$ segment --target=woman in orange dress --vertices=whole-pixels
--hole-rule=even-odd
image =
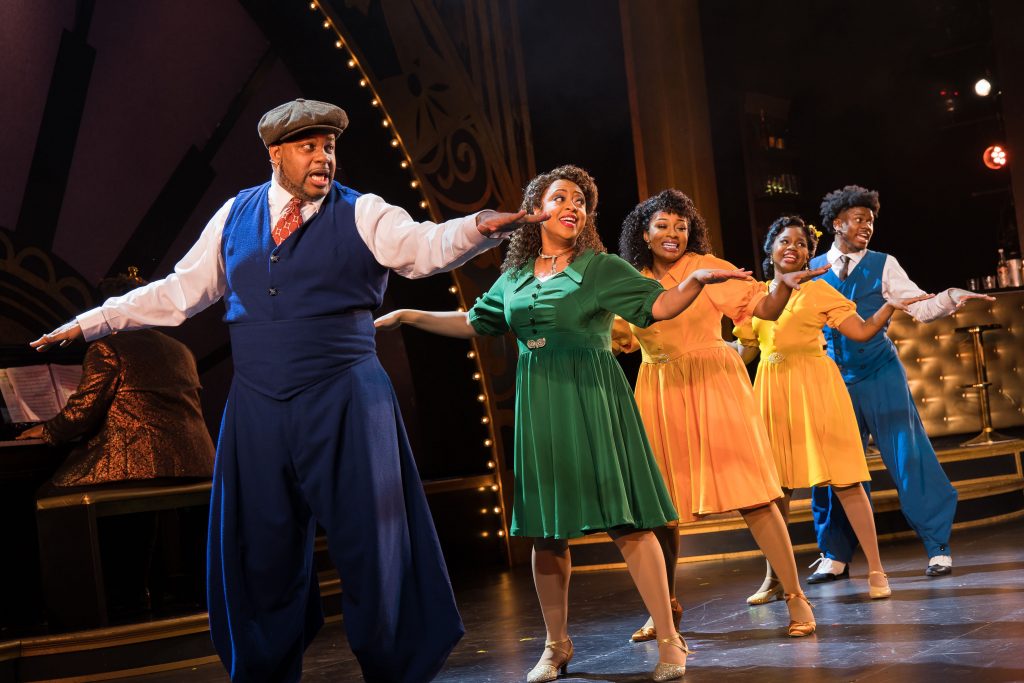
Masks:
[[[887,303],[866,321],[858,315],[856,305],[822,279],[806,283],[791,298],[785,310],[775,322],[755,318],[734,328],[743,360],[749,363],[760,353],[754,389],[770,438],[784,497],[778,503],[787,521],[793,489],[831,485],[855,531],[869,566],[868,582],[870,598],[886,598],[892,595],[881,563],[871,504],[861,482],[870,481],[863,445],[852,402],[836,363],[825,353],[822,329],[826,324],[856,342],[873,338],[897,310],[931,295]],[[804,269],[816,250],[818,234],[798,216],[782,216],[771,225],[764,246],[766,275],[776,278],[770,283],[760,285],[768,292],[785,273]],[[769,564],[765,581],[747,603],[760,604],[782,597],[782,589]]]
[[[688,309],[676,317],[642,329],[619,320],[614,327],[613,346],[624,352],[642,350],[643,358],[635,390],[636,400],[655,456],[682,522],[693,521],[709,514],[739,510],[759,546],[780,576],[790,613],[789,636],[807,636],[815,631],[814,615],[800,587],[792,546],[784,519],[774,501],[782,497],[768,435],[754,399],[748,375],[736,352],[722,339],[721,322],[723,314],[740,324],[755,315],[765,320],[779,317],[794,286],[824,270],[787,273],[771,294],[758,283],[733,281],[705,289]],[[661,282],[663,286],[675,286],[696,269],[735,267],[710,253],[705,222],[688,196],[671,188],[639,204],[625,219],[620,240],[620,254],[645,275]],[[674,596],[674,579],[679,550],[678,525],[656,529],[669,572],[670,594]],[[650,621],[633,635],[635,642],[657,637]]]

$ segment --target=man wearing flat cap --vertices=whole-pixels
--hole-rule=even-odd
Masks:
[[[299,681],[303,652],[322,624],[316,573],[312,558],[315,523],[326,529],[331,556],[342,578],[344,619],[349,641],[368,681],[420,682],[432,679],[463,632],[437,538],[389,379],[376,358],[372,312],[381,306],[390,269],[412,279],[454,268],[499,242],[490,238],[545,217],[488,212],[443,223],[416,222],[402,209],[334,182],[336,141],[349,122],[344,111],[332,104],[299,99],[265,113],[257,127],[274,167],[270,182],[242,191],[214,214],[197,242],[166,278],[112,299],[31,344],[39,349],[83,336],[89,341],[117,331],[180,323],[223,297],[231,339],[235,375],[223,416],[214,471],[209,538],[208,593],[211,633],[218,652],[233,681]]]

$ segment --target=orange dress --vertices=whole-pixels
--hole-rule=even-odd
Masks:
[[[782,486],[792,489],[823,485],[845,486],[870,480],[859,429],[849,392],[836,364],[824,351],[823,326],[837,327],[856,313],[856,305],[822,279],[803,283],[800,290],[794,291],[784,311],[777,321],[752,320],[736,327],[734,333],[743,345],[761,349],[754,389],[769,434]]]
[[[729,281],[705,287],[694,303],[676,318],[656,323],[644,330],[617,319],[613,331],[613,350],[628,352],[642,349],[643,359],[634,394],[654,453],[682,522],[691,521],[708,514],[758,507],[782,496],[770,443],[746,370],[738,354],[722,340],[721,327],[723,314],[740,323],[747,321],[767,292],[759,282]],[[665,288],[677,286],[693,271],[701,268],[736,269],[733,265],[712,255],[685,254],[660,281]],[[644,275],[655,277],[645,268]]]

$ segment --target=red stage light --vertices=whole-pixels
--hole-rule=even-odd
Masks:
[[[1008,155],[1006,149],[999,145],[992,145],[985,149],[982,159],[985,165],[990,169],[996,170],[1004,168],[1008,161]]]

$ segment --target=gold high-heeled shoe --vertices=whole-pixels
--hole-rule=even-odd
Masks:
[[[667,681],[678,680],[684,676],[686,669],[686,663],[680,664],[663,662],[659,661],[652,676],[653,680],[660,683]],[[671,645],[681,650],[687,655],[693,654],[688,647],[685,640],[679,633],[669,638],[661,639],[657,642]]]
[[[869,597],[872,599],[882,599],[890,597],[892,593],[891,589],[887,581],[887,576],[885,573],[878,571],[869,571],[868,579],[869,585]],[[874,586],[870,584],[871,575],[880,575],[886,580],[886,584],[883,586]]]
[[[545,643],[545,648],[565,655],[565,659],[557,664],[538,664],[528,672],[526,679],[527,683],[545,683],[556,680],[560,675],[567,675],[567,667],[575,651],[570,637],[560,641],[550,641]],[[560,647],[568,643],[568,648]]]
[[[752,605],[762,605],[774,601],[783,599],[783,589],[781,583],[776,580],[773,586],[765,590],[761,590],[753,594],[746,599],[747,604]]]
[[[652,622],[651,626],[646,624],[634,632],[631,637],[632,642],[644,642],[656,639],[657,635],[656,630]],[[671,604],[672,616],[677,633],[679,630],[683,613],[683,607],[675,598],[671,598]]]
[[[816,629],[816,623],[813,619],[810,621],[802,622],[791,620],[788,627],[788,635],[791,637],[801,637],[808,636],[814,633]],[[793,594],[785,593],[784,598],[788,604],[793,598],[799,598],[805,602],[809,608],[814,608],[803,593]]]

